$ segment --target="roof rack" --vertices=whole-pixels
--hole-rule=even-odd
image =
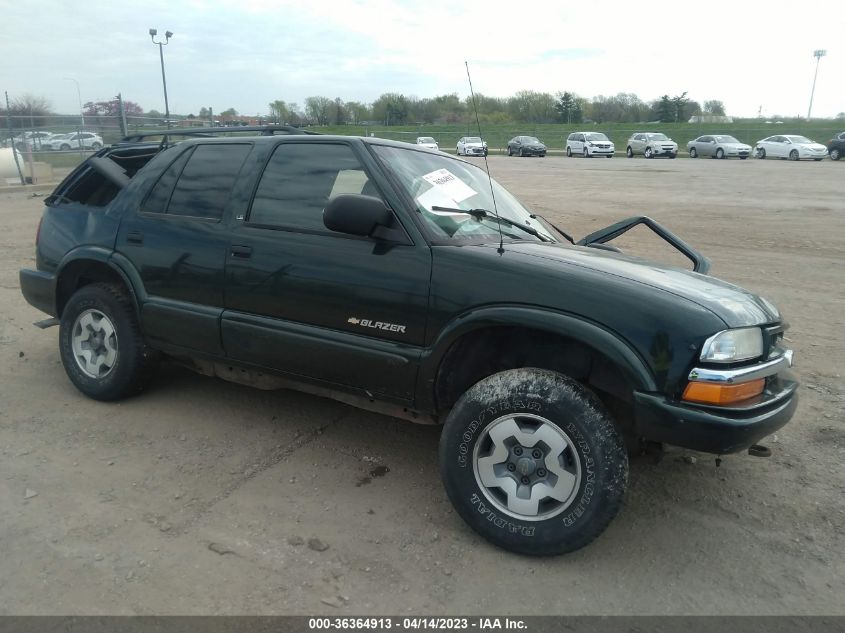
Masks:
[[[163,144],[167,145],[167,138],[171,136],[200,137],[214,138],[224,134],[254,132],[268,137],[277,134],[305,134],[316,135],[318,132],[286,125],[266,125],[264,126],[226,126],[211,128],[203,128],[171,129],[127,135],[119,143],[137,143],[148,137],[163,137]]]

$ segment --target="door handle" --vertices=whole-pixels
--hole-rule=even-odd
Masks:
[[[250,246],[240,245],[231,245],[231,253],[233,257],[246,258],[250,258],[252,253],[252,249]]]
[[[138,231],[129,231],[127,234],[127,242],[132,243],[139,244],[143,244],[144,237],[142,232]]]

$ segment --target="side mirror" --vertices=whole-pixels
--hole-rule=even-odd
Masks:
[[[393,221],[393,213],[380,198],[357,194],[344,194],[336,197],[330,201],[323,211],[323,223],[329,230],[337,232],[380,239],[394,239],[398,236],[401,241],[404,235],[399,229],[391,228]]]

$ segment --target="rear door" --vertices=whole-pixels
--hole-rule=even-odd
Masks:
[[[141,324],[145,335],[159,347],[190,350],[222,356],[219,321],[223,308],[223,269],[230,238],[227,227],[223,221],[242,165],[253,148],[249,143],[210,143],[190,146],[180,153],[163,172],[141,203],[124,214],[117,236],[116,251],[129,260],[140,276],[146,297],[141,310]]]
[[[386,195],[372,173],[379,168],[365,148],[355,141],[286,139],[273,147],[246,215],[234,224],[226,264],[226,308],[222,322],[222,337],[227,356],[242,362],[281,371],[298,378],[323,382],[403,402],[411,401],[419,358],[425,339],[431,260],[430,248],[398,214],[393,215],[404,236],[400,241],[386,242],[328,231],[322,223],[322,212],[330,199],[345,193],[377,196],[396,209],[398,205]]]

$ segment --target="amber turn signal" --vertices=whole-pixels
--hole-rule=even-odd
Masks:
[[[754,380],[737,384],[730,384],[703,382],[690,382],[684,391],[683,400],[690,402],[717,405],[728,405],[738,403],[758,395],[762,393],[765,385],[765,378]]]

